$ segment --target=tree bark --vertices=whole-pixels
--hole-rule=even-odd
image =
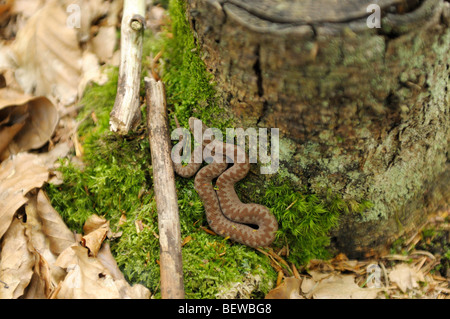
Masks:
[[[313,191],[320,194],[330,189],[348,201],[370,200],[375,206],[361,215],[350,214],[343,216],[339,228],[332,234],[337,248],[351,256],[359,256],[383,251],[393,240],[418,228],[425,220],[428,212],[448,204],[450,197],[449,185],[450,101],[450,4],[448,0],[392,0],[378,1],[348,0],[344,1],[316,0],[293,1],[188,0],[187,15],[208,70],[214,75],[221,100],[247,127],[280,127],[280,162]],[[367,9],[371,3],[377,3],[381,10],[380,28],[370,28],[368,23],[373,21],[375,12]]]

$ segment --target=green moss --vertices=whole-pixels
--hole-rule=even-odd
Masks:
[[[174,0],[169,2],[169,11],[171,18],[171,28],[165,32],[172,34],[165,40],[165,57],[167,60],[166,68],[163,75],[167,93],[167,101],[180,122],[183,126],[187,127],[189,117],[194,116],[200,118],[210,126],[222,129],[230,126],[231,120],[227,110],[219,107],[216,98],[216,94],[212,77],[207,71],[204,63],[199,56],[200,48],[195,42],[187,20],[185,14],[186,1]]]
[[[330,231],[337,226],[341,215],[347,213],[361,213],[373,205],[368,201],[344,201],[340,196],[333,194],[330,189],[325,197],[318,196],[306,188],[300,188],[292,181],[286,178],[286,174],[281,173],[267,182],[261,190],[249,181],[238,184],[238,192],[250,192],[248,196],[253,201],[268,207],[276,217],[279,223],[279,228],[274,246],[280,248],[288,244],[289,254],[286,260],[302,266],[312,259],[326,259],[331,257],[328,248],[330,244]]]
[[[140,202],[137,198],[138,194],[149,184],[149,175],[148,170],[150,154],[147,139],[143,138],[142,133],[134,133],[125,139],[109,132],[109,114],[113,106],[116,93],[117,70],[111,70],[110,79],[104,86],[92,85],[86,92],[81,102],[84,106],[77,119],[81,122],[78,132],[80,141],[84,149],[83,166],[81,167],[66,160],[62,161],[60,169],[63,173],[65,183],[61,186],[50,185],[48,189],[52,199],[52,203],[57,207],[70,227],[80,232],[83,224],[87,217],[94,213],[115,221],[119,219],[122,211],[134,211]],[[144,195],[141,200],[146,200]]]

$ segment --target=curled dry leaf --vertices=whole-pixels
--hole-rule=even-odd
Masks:
[[[23,117],[16,118],[14,122],[10,122],[6,125],[0,127],[0,155],[2,155],[5,150],[17,134],[23,127],[25,123],[26,116],[21,116]]]
[[[46,294],[46,290],[47,290],[45,282],[42,278],[38,273],[34,272],[29,285],[26,290],[25,294],[23,295],[23,299],[45,299],[49,297]]]
[[[9,10],[0,18],[0,22],[2,26],[0,33],[3,39],[13,39],[17,33],[24,25],[27,19],[35,13],[43,4],[46,0],[7,0],[6,2],[11,4]]]
[[[96,257],[101,247],[103,242],[106,238],[107,233],[109,230],[109,226],[104,226],[95,230],[84,236],[83,237],[83,242],[85,247],[88,248],[89,252],[89,256],[91,256]]]
[[[89,216],[84,225],[83,226],[83,231],[85,235],[87,235],[94,231],[99,229],[100,228],[104,228],[109,229],[109,221],[101,217],[96,214],[92,214],[94,215]]]
[[[30,249],[39,253],[50,262],[56,261],[56,256],[51,252],[49,246],[49,242],[46,236],[43,232],[42,227],[42,223],[38,213],[37,202],[37,196],[34,191],[27,195],[28,202],[25,206],[25,212],[24,225],[26,229],[26,234],[28,238],[30,245]]]
[[[34,97],[6,88],[0,89],[0,137],[0,159],[19,152],[40,148],[50,139],[54,132],[59,119],[57,110],[51,101],[44,97]],[[4,150],[8,147],[8,152]]]
[[[109,221],[93,213],[86,221],[83,227],[83,230],[85,234],[83,237],[84,246],[89,249],[90,256],[96,257],[98,252],[100,249],[102,244],[106,237],[112,233],[109,227]]]

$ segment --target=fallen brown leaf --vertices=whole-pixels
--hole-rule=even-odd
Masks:
[[[112,26],[108,26],[100,27],[98,32],[92,40],[92,44],[94,53],[98,56],[101,62],[105,62],[112,58],[116,44],[116,28],[113,24]]]
[[[70,253],[73,257],[69,262],[69,259],[61,260],[57,259],[57,264],[67,270],[67,275],[61,284],[57,293],[54,297],[58,299],[106,299],[129,298],[137,299],[139,298],[146,299],[150,297],[150,292],[144,287],[138,284],[132,287],[124,280],[115,280],[106,267],[101,263],[99,259],[93,257],[89,257],[87,248],[79,246],[72,246],[66,249],[73,251]]]
[[[419,287],[418,281],[424,281],[424,277],[422,273],[413,267],[405,263],[401,263],[396,265],[393,270],[389,273],[389,280],[397,285],[402,292],[406,292],[408,290]]]
[[[111,274],[114,280],[125,280],[125,278],[123,274],[120,270],[115,259],[114,258],[111,252],[109,242],[105,241],[102,246],[97,255],[97,257],[99,260]]]
[[[109,229],[109,222],[105,218],[101,217],[96,214],[92,214],[92,215],[88,217],[88,218],[83,226],[83,231],[85,235],[87,235],[92,232],[97,230],[100,228],[105,228]]]
[[[337,275],[333,274],[333,275],[323,279],[308,293],[315,299],[372,299],[376,298],[379,291],[382,290],[375,288],[360,288],[355,282],[355,275]]]
[[[49,199],[43,190],[39,190],[37,197],[37,211],[39,215],[42,226],[42,231],[46,236],[49,242],[50,249],[54,254],[58,255],[64,250],[75,242],[74,234],[66,225],[57,211],[52,206]]]
[[[58,113],[56,108],[51,101],[44,97],[34,97],[8,88],[0,89],[0,130],[4,136],[0,139],[0,159],[4,159],[10,155],[23,151],[40,148],[49,140],[54,132],[59,119]],[[8,147],[8,152],[3,151]]]
[[[30,282],[33,274],[33,267],[35,263],[35,258],[32,252],[29,251],[28,246],[28,239],[25,233],[25,227],[18,218],[14,218],[8,230],[4,235],[2,239],[0,266],[0,280],[8,285],[8,288],[3,287],[0,290],[0,299],[6,299],[17,298],[23,295],[25,289]]]
[[[106,238],[108,234],[111,235],[112,233],[109,227],[109,221],[93,213],[86,221],[83,227],[83,230],[85,234],[83,237],[84,246],[89,249],[89,255],[95,257],[100,249],[103,242]]]
[[[58,158],[66,155],[70,148],[65,143],[61,143],[49,152],[40,154],[21,153],[9,158],[0,164],[0,239],[9,226],[16,211],[23,205],[28,202],[27,193],[36,188],[40,188],[49,178],[49,170],[54,169],[54,163]]]
[[[182,247],[188,243],[192,240],[192,236],[188,235],[190,236],[185,237],[182,242],[181,245]]]
[[[52,279],[51,268],[45,258],[35,250],[34,254],[36,258],[36,262],[33,271],[33,276],[29,285],[23,297],[25,299],[39,299],[48,298],[54,288],[54,282]]]
[[[51,0],[46,2],[42,8],[29,18],[24,27],[20,29],[12,46],[15,57],[15,61],[18,67],[15,73],[17,79],[24,91],[36,95],[53,96],[64,105],[73,104],[78,96],[78,85],[81,74],[81,50],[78,44],[76,29],[66,26],[68,15],[58,0]]]
[[[28,201],[26,194],[34,188],[40,188],[49,177],[48,169],[43,165],[41,160],[37,155],[25,153],[19,153],[16,157],[10,158],[0,164],[0,238],[4,235],[10,224],[16,211]]]
[[[299,293],[300,288],[301,280],[294,277],[287,277],[280,285],[269,292],[265,297],[265,299],[305,299]]]
[[[106,239],[106,235],[109,229],[105,227],[101,227],[97,229],[84,236],[83,235],[84,243],[84,247],[88,248],[89,250],[89,255],[95,257],[97,256],[98,252],[100,249],[104,240]]]
[[[17,134],[23,127],[25,124],[25,117],[21,117],[16,123],[9,123],[9,125],[7,125],[0,127],[0,157],[1,159],[1,155],[11,142]]]

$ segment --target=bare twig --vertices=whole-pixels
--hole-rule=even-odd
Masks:
[[[149,78],[145,78],[147,109],[148,118],[147,122],[149,133],[154,182],[154,189],[156,202],[158,213],[158,219],[160,250],[161,295],[165,299],[179,299],[184,298],[184,289],[182,267],[181,244],[182,246],[180,228],[179,215],[174,173],[171,158],[171,148],[165,96],[165,91],[163,83]]]
[[[121,59],[119,69],[119,73],[117,93],[114,106],[110,116],[110,130],[121,134],[127,134],[129,130],[135,127],[140,120],[139,95],[141,68],[143,33],[145,25],[145,0],[124,0],[123,16],[121,26]]]

